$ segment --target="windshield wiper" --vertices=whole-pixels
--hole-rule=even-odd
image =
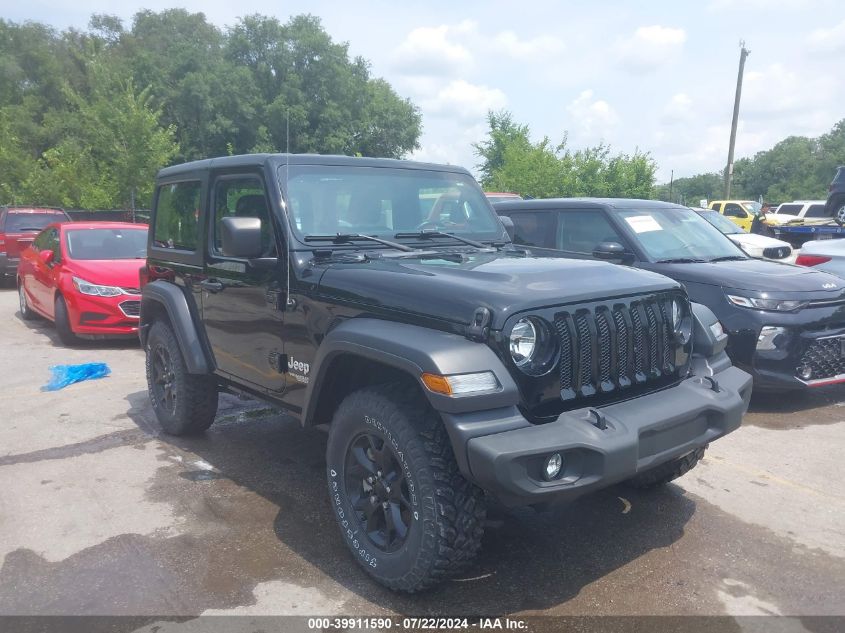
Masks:
[[[656,261],[656,263],[702,263],[708,260],[680,257],[678,258],[669,258]]]
[[[714,262],[727,261],[735,261],[744,260],[748,257],[737,255],[732,255],[730,256],[723,256],[714,258],[709,260],[710,263]]]
[[[367,240],[377,242],[402,251],[411,252],[417,250],[406,245],[394,242],[373,236],[362,234],[343,234],[339,233],[335,235],[309,235],[304,238],[306,242],[317,241],[330,241],[336,244],[351,243],[357,240]]]
[[[19,229],[7,231],[11,233],[27,231],[41,231],[43,227],[42,228],[36,227],[20,227],[18,228]]]
[[[396,233],[393,238],[399,239],[404,238],[427,239],[435,237],[443,237],[452,238],[468,245],[478,248],[487,248],[487,246],[480,242],[456,235],[435,230],[425,230],[418,232]]]

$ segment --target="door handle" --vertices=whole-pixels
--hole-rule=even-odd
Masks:
[[[214,280],[204,280],[199,283],[199,285],[202,289],[207,291],[211,293],[216,293],[222,291],[224,287],[222,283],[218,281]]]

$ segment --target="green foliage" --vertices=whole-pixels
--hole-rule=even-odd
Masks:
[[[529,126],[516,124],[508,111],[488,113],[488,138],[475,146],[476,153],[480,158],[481,184],[488,190],[517,192],[525,196],[540,198],[582,196],[648,198],[653,192],[656,165],[648,154],[637,152],[631,155],[623,154],[611,155],[611,148],[604,144],[571,152],[566,146],[566,138],[555,147],[547,136],[537,143],[531,142]]]
[[[836,124],[829,132],[817,138],[791,136],[781,141],[770,149],[758,153],[752,157],[735,161],[731,197],[735,199],[759,199],[772,204],[804,199],[826,199],[828,187],[839,165],[845,164],[845,118]],[[724,182],[722,173],[709,173],[679,179],[674,182],[672,200],[695,204],[701,199],[722,199],[724,192]],[[658,198],[669,200],[669,185],[665,184],[658,187]]]
[[[349,56],[347,43],[334,43],[315,16],[297,16],[287,23],[255,14],[224,31],[209,23],[203,14],[173,9],[137,12],[128,28],[114,15],[94,14],[85,33],[73,29],[60,33],[37,23],[18,24],[0,20],[0,201],[86,208],[127,208],[134,197],[138,206],[149,205],[154,172],[170,163],[222,155],[283,151],[288,147],[288,125],[291,151],[399,157],[418,147],[422,119],[416,106],[398,96],[386,81],[371,77],[367,61]]]
[[[655,190],[655,197],[660,200],[696,206],[703,199],[709,200],[722,199],[724,190],[724,181],[722,173],[706,173],[688,177],[677,178],[672,184],[671,191],[669,183],[660,185]]]

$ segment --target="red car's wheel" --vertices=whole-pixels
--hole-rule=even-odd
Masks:
[[[23,282],[19,280],[18,284],[18,288],[20,311],[21,318],[28,321],[36,319],[36,315],[29,306],[24,287]]]
[[[62,343],[68,346],[78,343],[79,339],[74,333],[71,328],[69,315],[66,303],[62,296],[58,295],[55,301],[54,319],[57,332]]]

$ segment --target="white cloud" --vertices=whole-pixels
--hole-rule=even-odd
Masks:
[[[820,28],[811,32],[809,36],[809,44],[811,49],[818,52],[831,53],[841,52],[845,51],[845,20],[830,28]]]
[[[717,11],[730,10],[767,10],[765,11],[788,9],[808,9],[808,0],[713,0],[708,4],[708,9]]]
[[[657,69],[670,61],[680,53],[687,38],[685,30],[681,28],[666,27],[657,25],[639,27],[631,36],[618,41],[615,48],[619,65],[635,73],[646,73]]]
[[[411,30],[394,53],[394,65],[397,70],[409,75],[436,76],[456,76],[469,71],[474,65],[474,57],[468,48],[453,37],[474,33],[477,27],[474,21],[466,20],[456,25],[442,25],[434,27],[421,27]]]
[[[507,103],[507,97],[501,90],[483,85],[474,84],[462,79],[451,81],[440,89],[434,97],[420,100],[423,110],[427,114],[468,121],[482,117],[489,111],[503,108]]]
[[[669,124],[689,121],[692,117],[693,113],[693,99],[685,93],[674,94],[664,108],[663,112],[662,121]]]
[[[587,142],[593,142],[601,139],[605,139],[609,136],[611,131],[619,122],[619,116],[606,100],[594,98],[593,90],[588,89],[581,92],[578,97],[567,106],[567,111],[571,116],[577,133]]]
[[[497,34],[493,39],[496,49],[500,52],[513,58],[523,60],[530,60],[541,62],[541,57],[557,54],[564,50],[565,46],[561,39],[546,35],[542,35],[529,39],[521,40],[514,32],[507,30]]]

